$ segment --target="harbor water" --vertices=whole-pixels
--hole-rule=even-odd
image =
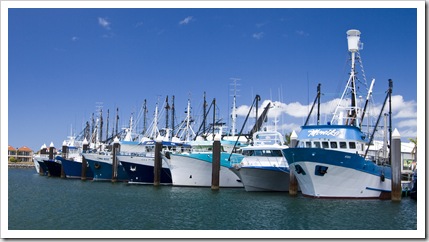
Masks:
[[[205,188],[141,185],[93,181],[82,181],[78,179],[64,179],[37,175],[34,169],[9,168],[8,175],[8,230],[15,230],[417,230],[417,202],[405,196],[400,203],[387,200],[345,200],[308,198],[299,194],[293,198],[288,193],[264,192],[247,192],[241,188],[222,188],[218,191],[213,191],[209,188]],[[286,232],[283,237],[289,237]],[[305,233],[301,236],[306,237]]]

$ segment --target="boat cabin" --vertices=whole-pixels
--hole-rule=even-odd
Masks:
[[[357,127],[346,125],[317,125],[312,126],[303,126],[301,131],[298,136],[298,148],[316,148],[329,149],[341,151],[351,153],[355,153],[363,155],[365,151],[364,149],[365,145],[365,136]]]

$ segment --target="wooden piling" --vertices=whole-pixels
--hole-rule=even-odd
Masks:
[[[54,148],[55,150],[53,142],[51,142],[49,149],[48,159],[52,161],[53,161],[54,157]],[[49,168],[48,170],[48,176],[52,176],[51,175],[49,171]]]
[[[294,173],[291,169],[289,173],[290,174],[289,187],[289,194],[294,196],[297,195],[298,189],[298,183]],[[290,148],[295,148],[297,145],[298,140],[297,139],[298,137],[294,130],[290,137]]]
[[[392,171],[391,186],[392,189],[391,194],[391,200],[394,201],[401,201],[402,196],[401,175],[401,144],[400,135],[397,129],[395,129],[392,134],[391,153],[391,167]]]
[[[87,162],[85,158],[82,154],[82,161],[81,176],[81,180],[86,180],[87,164]],[[85,138],[82,144],[82,152],[83,153],[86,153],[88,149],[88,142]]]
[[[220,139],[219,135],[216,135],[214,139],[212,153],[212,176],[211,189],[214,190],[219,190],[220,176],[220,158],[221,146]]]
[[[64,141],[62,145],[62,158],[67,159],[68,149],[66,141]],[[65,171],[64,173],[64,168],[61,163],[61,172],[60,177],[62,178],[66,178]]]
[[[118,165],[117,154],[118,154],[120,150],[120,145],[119,140],[116,136],[113,143],[112,152],[112,177],[111,181],[113,182],[117,182],[118,172]]]
[[[154,163],[154,186],[158,186],[160,185],[161,175],[162,159],[161,155],[162,149],[162,139],[157,137],[155,146]]]
[[[54,158],[54,148],[55,150],[54,145],[52,141],[49,148],[49,154],[48,156],[49,160],[53,160]]]

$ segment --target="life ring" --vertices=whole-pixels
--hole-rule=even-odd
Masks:
[[[134,171],[132,172],[136,171],[136,166],[132,167],[134,166],[130,166],[130,171]]]
[[[96,168],[94,169],[98,169],[102,166],[98,163],[100,162],[96,162],[94,166]]]

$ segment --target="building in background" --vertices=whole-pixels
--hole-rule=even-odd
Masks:
[[[10,162],[12,157],[18,162],[32,162],[33,155],[33,151],[29,148],[25,146],[23,146],[19,148],[15,148],[9,145],[8,148],[8,162]]]

